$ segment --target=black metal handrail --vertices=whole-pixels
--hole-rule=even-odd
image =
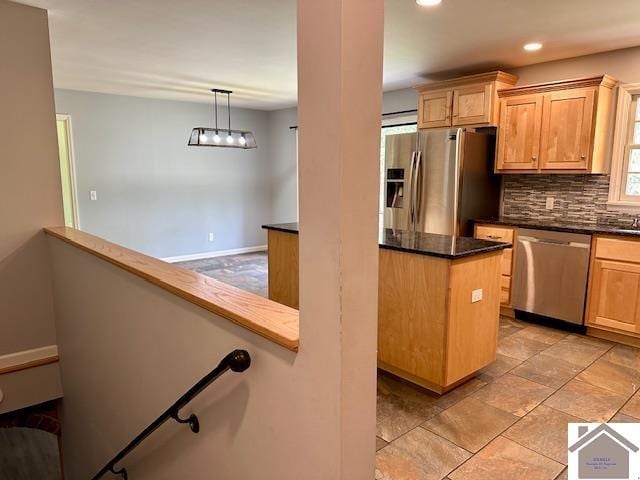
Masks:
[[[217,367],[199,381],[184,394],[153,422],[138,435],[103,467],[91,480],[96,480],[109,472],[121,476],[126,480],[128,479],[126,468],[115,469],[117,464],[143,441],[168,420],[172,419],[181,424],[188,424],[193,433],[198,433],[200,428],[198,417],[193,413],[187,419],[180,418],[179,411],[226,371],[242,372],[248,369],[251,363],[250,354],[244,350],[234,350],[221,360]]]

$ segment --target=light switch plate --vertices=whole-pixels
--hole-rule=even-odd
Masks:
[[[213,242],[214,240],[214,233],[210,232],[208,235],[208,240],[209,242]]]
[[[552,210],[554,207],[555,202],[555,198],[553,197],[546,197],[546,209],[548,210]]]
[[[93,190],[91,191],[90,192],[90,200],[92,201],[96,201],[97,199],[97,191]]]
[[[471,302],[474,303],[481,301],[483,298],[483,289],[477,289],[472,291]]]

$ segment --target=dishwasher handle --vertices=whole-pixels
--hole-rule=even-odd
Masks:
[[[586,243],[565,241],[552,239],[543,239],[527,236],[518,236],[518,242],[527,243],[534,243],[546,245],[553,245],[569,247],[582,248],[590,248],[590,244]]]

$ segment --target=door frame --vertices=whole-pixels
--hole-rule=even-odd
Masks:
[[[80,229],[80,224],[78,206],[78,204],[76,170],[75,158],[73,140],[72,123],[70,114],[64,114],[56,113],[56,122],[61,121],[65,123],[65,128],[68,154],[69,172],[71,183],[71,192],[74,228]]]

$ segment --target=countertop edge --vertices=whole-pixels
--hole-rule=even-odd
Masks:
[[[418,249],[404,247],[381,243],[379,244],[379,248],[389,250],[447,259],[453,260],[496,251],[512,247],[512,244],[500,242],[491,242],[493,245],[481,247],[464,252],[458,253],[449,253],[437,252],[432,250]],[[268,224],[262,225],[263,229],[299,235],[299,230],[285,223],[286,224]]]
[[[472,221],[476,225],[486,224],[487,225],[499,225],[527,229],[552,231],[591,235],[601,235],[624,236],[632,238],[640,238],[640,230],[626,229],[614,227],[600,226],[596,225],[592,226],[549,224],[545,224],[543,220],[538,223],[535,220],[500,218],[498,219],[476,219]]]

